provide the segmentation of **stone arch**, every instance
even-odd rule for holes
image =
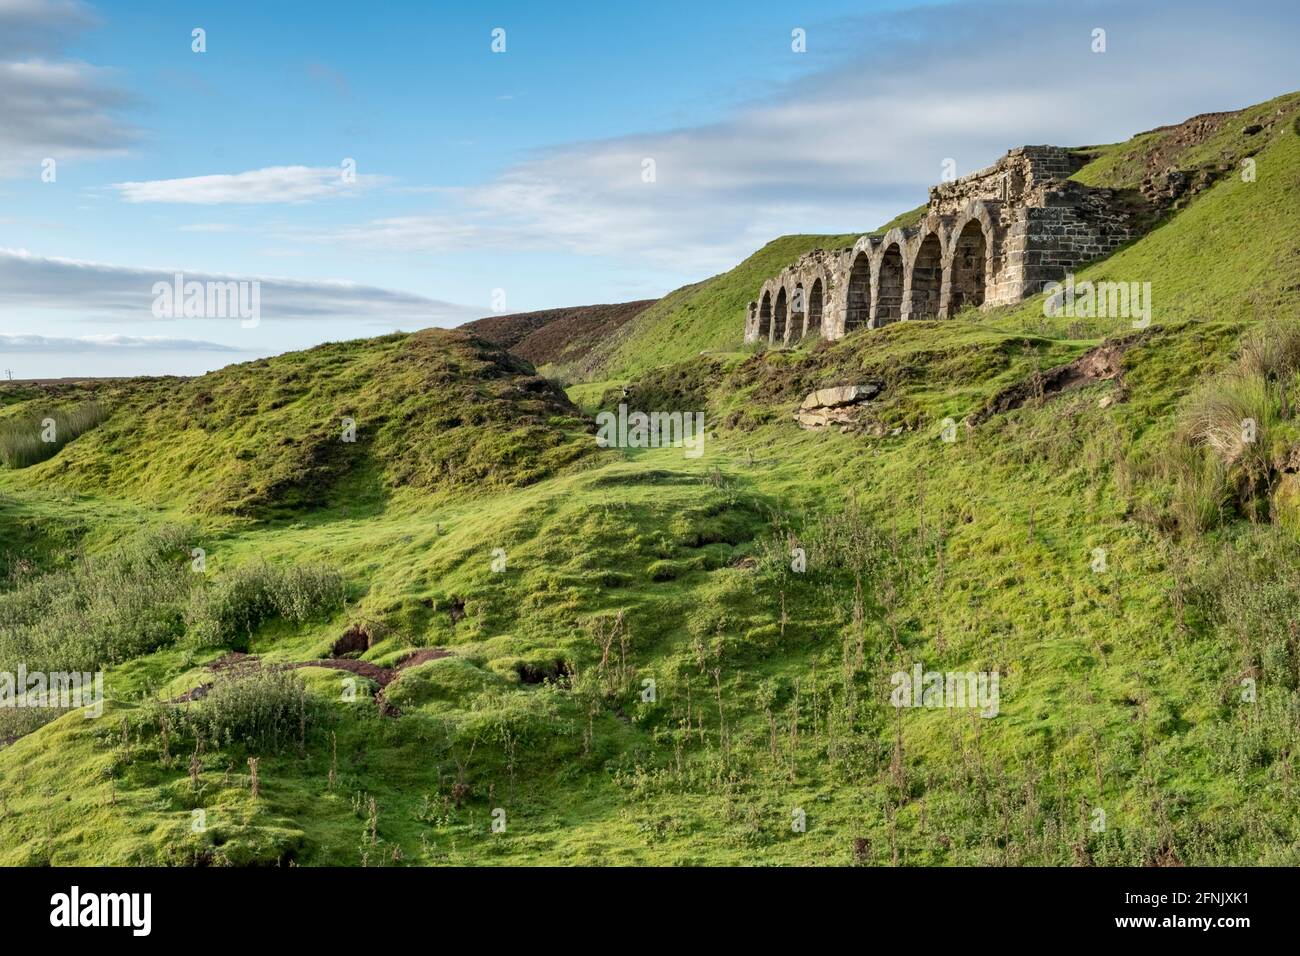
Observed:
[[[896,241],[887,245],[880,257],[876,272],[877,276],[873,310],[873,328],[879,328],[900,318],[903,300],[905,269],[901,243]]]
[[[902,312],[905,319],[933,319],[940,315],[941,297],[943,282],[943,244],[938,233],[929,230],[920,237],[907,277],[907,285]]]
[[[774,344],[784,344],[787,335],[788,301],[785,286],[780,286],[777,292],[773,307],[773,326],[772,340]]]
[[[761,295],[758,313],[758,323],[757,340],[761,342],[770,342],[772,335],[772,295],[770,289],[764,289]]]
[[[985,302],[990,274],[989,264],[992,242],[991,232],[979,216],[972,216],[964,221],[953,233],[951,245],[947,315],[951,316],[968,307],[981,307]]]
[[[807,322],[807,297],[802,281],[795,281],[790,297],[790,312],[788,342],[793,343],[799,341],[806,334]]]
[[[870,251],[863,249],[854,255],[848,278],[846,296],[846,308],[844,328],[845,334],[869,325],[871,312],[872,274]]]
[[[819,276],[813,279],[809,293],[806,331],[816,333],[826,337],[826,332],[823,328],[823,318],[826,290],[826,283],[823,277]]]

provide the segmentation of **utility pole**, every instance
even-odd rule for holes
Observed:
[[[9,381],[13,381],[13,373],[11,369],[5,369],[6,376]]]

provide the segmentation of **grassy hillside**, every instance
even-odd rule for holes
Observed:
[[[226,368],[195,379],[143,380],[42,389],[23,386],[13,392],[0,390],[0,440],[39,434],[42,419],[96,404],[108,419],[71,440],[55,457],[19,472],[25,484],[113,494],[127,490],[203,513],[264,517],[329,506],[371,507],[398,487],[471,491],[538,480],[591,451],[579,413],[551,383],[536,376],[528,364],[467,333],[434,329],[412,335],[392,335],[359,343],[337,343]]]
[[[626,303],[585,306],[488,317],[468,323],[461,328],[506,349],[541,369],[550,366],[564,367],[578,363],[590,351],[598,347],[624,325],[646,310],[656,300],[640,300]]]
[[[1169,218],[1142,239],[1105,260],[1078,271],[1079,280],[1150,282],[1154,321],[1263,318],[1270,316],[1300,317],[1300,245],[1295,240],[1295,215],[1300,206],[1300,137],[1290,127],[1300,111],[1300,96],[1291,96],[1286,119],[1252,138],[1254,178],[1246,181],[1239,173],[1223,175],[1184,210]],[[1002,312],[1008,324],[1038,323],[1042,315],[1041,297]],[[1226,131],[1226,137],[1235,139],[1240,124],[1248,122],[1253,110],[1236,119]],[[1091,323],[1094,333],[1114,330],[1121,322]]]
[[[728,272],[677,290],[660,300],[573,367],[573,376],[581,380],[626,379],[655,366],[681,361],[704,351],[725,351],[739,348],[746,308],[764,281],[815,248],[833,249],[850,247],[862,234],[838,235],[790,235],[775,239]],[[896,217],[876,232],[917,222],[926,208],[919,207]]]
[[[747,305],[762,282],[812,249],[850,246],[860,234],[837,236],[794,235],[777,238],[730,271],[677,290],[655,302],[556,310],[484,319],[468,325],[534,363],[581,382],[622,382],[655,366],[682,361],[702,351],[725,351],[737,348]],[[1089,185],[1131,192],[1136,203],[1183,206],[1190,198],[1218,180],[1235,176],[1270,140],[1287,131],[1295,119],[1300,94],[1290,94],[1238,111],[1205,115],[1140,134],[1123,143],[1078,148],[1088,162],[1073,178]],[[927,208],[923,206],[904,212],[875,231],[879,234],[918,222]],[[1170,170],[1187,179],[1176,196],[1156,196],[1170,181]],[[618,322],[610,322],[588,310],[620,311]],[[1147,200],[1138,195],[1146,188]]]
[[[1300,94],[1292,93],[1242,110],[1194,117],[1185,122],[1142,133],[1125,142],[1079,150],[1092,159],[1074,178],[1088,185],[1118,189],[1137,188],[1148,178],[1161,176],[1173,168],[1190,174],[1240,172],[1242,160],[1254,155],[1273,139],[1288,132],[1300,103]]]
[[[851,246],[857,235],[828,236],[792,235],[773,240],[730,271],[699,283],[679,289],[655,303],[604,345],[594,350],[575,372],[578,378],[625,378],[655,366],[680,361],[705,350],[738,348],[736,316],[743,326],[746,309],[762,282],[813,249]]]
[[[124,383],[94,394],[110,415],[42,463],[0,474],[0,670],[27,658],[106,668],[105,716],[22,709],[0,717],[0,863],[281,863],[363,865],[634,863],[1175,865],[1300,863],[1295,757],[1300,740],[1300,478],[1300,317],[1297,313],[1300,138],[1282,121],[1252,137],[1257,178],[1220,175],[1136,243],[1080,276],[1152,282],[1153,324],[1043,317],[1042,301],[942,322],[903,323],[793,350],[729,354],[751,290],[804,249],[853,237],[779,239],[732,272],[673,295],[627,325],[599,370],[642,404],[707,408],[709,432],[700,458],[676,448],[595,451],[577,412],[497,349],[456,332],[324,347],[188,383]],[[892,675],[923,668],[1000,674],[999,713],[891,706]],[[790,415],[812,388],[870,382],[882,388],[853,430],[801,431]],[[308,454],[267,434],[309,435],[347,409],[371,427],[359,462]],[[1105,346],[1115,357],[1115,377],[1070,379],[1052,372]],[[622,397],[603,380],[572,390],[588,412]],[[488,488],[453,480],[472,459],[499,463]],[[10,395],[3,416],[29,415],[48,399],[28,391]],[[1259,426],[1252,442],[1238,437],[1246,416]]]

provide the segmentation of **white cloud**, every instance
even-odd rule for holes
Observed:
[[[243,350],[226,345],[207,341],[161,336],[91,335],[75,337],[59,337],[34,334],[0,334],[0,353],[25,353],[48,352],[61,353],[106,350],[150,350],[228,352],[239,352]]]
[[[221,274],[176,268],[131,268],[80,260],[35,255],[27,251],[0,247],[0,305],[17,311],[54,310],[76,314],[85,319],[159,321],[152,318],[153,286],[155,282],[171,282],[178,271],[190,282],[255,280],[260,283],[261,313],[264,320],[296,319],[373,321],[417,327],[454,325],[481,316],[483,310],[413,294],[338,280],[299,280],[270,276]]]
[[[1300,9],[1282,0],[1230,6],[1206,0],[1144,5],[1112,1],[1043,12],[1041,3],[956,4],[892,13],[875,12],[850,24],[809,24],[809,43],[860,51],[717,124],[575,144],[534,156],[484,186],[454,192],[452,206],[433,213],[382,219],[306,238],[412,250],[452,250],[470,248],[556,249],[673,269],[696,277],[723,269],[777,235],[795,232],[848,232],[870,229],[925,201],[928,187],[938,181],[944,159],[953,157],[961,174],[980,168],[1014,146],[1031,143],[1074,145],[1112,141],[1201,112],[1239,107],[1275,96],[1294,86],[1294,42]],[[1109,53],[1091,53],[1091,30],[1100,23],[1107,27]],[[655,162],[655,182],[642,182],[644,159]]]
[[[344,168],[334,167],[282,166],[265,168],[233,174],[221,174],[162,180],[111,184],[128,203],[221,204],[251,204],[296,203],[353,194],[387,180],[384,176],[355,174],[353,181],[344,181]]]
[[[120,154],[138,137],[135,129],[120,118],[120,112],[132,102],[129,97],[114,85],[112,72],[89,64],[60,58],[64,48],[83,30],[95,23],[85,5],[71,0],[0,0],[0,177],[40,176],[42,159],[51,158],[58,162]]]

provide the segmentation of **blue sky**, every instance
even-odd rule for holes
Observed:
[[[588,3],[223,3],[0,0],[0,368],[20,377],[193,372],[318,342],[459,322],[490,313],[649,297],[717,273],[779,233],[865,231],[922,201],[948,157],[968,173],[1019,143],[1104,143],[1199,112],[1238,107],[1296,89],[1294,42],[1300,15],[1289,3],[906,3],[902,2]],[[179,271],[194,279],[231,278],[261,281],[262,319],[253,329],[227,318],[157,318],[150,310],[153,283]],[[206,53],[191,50],[194,28],[206,30]],[[1091,50],[1095,28],[1106,29],[1107,51]],[[791,49],[796,27],[806,33],[806,53]],[[342,163],[355,159],[356,181],[343,182]],[[505,52],[491,50],[496,28],[505,29]],[[53,158],[54,182],[41,178]]]

